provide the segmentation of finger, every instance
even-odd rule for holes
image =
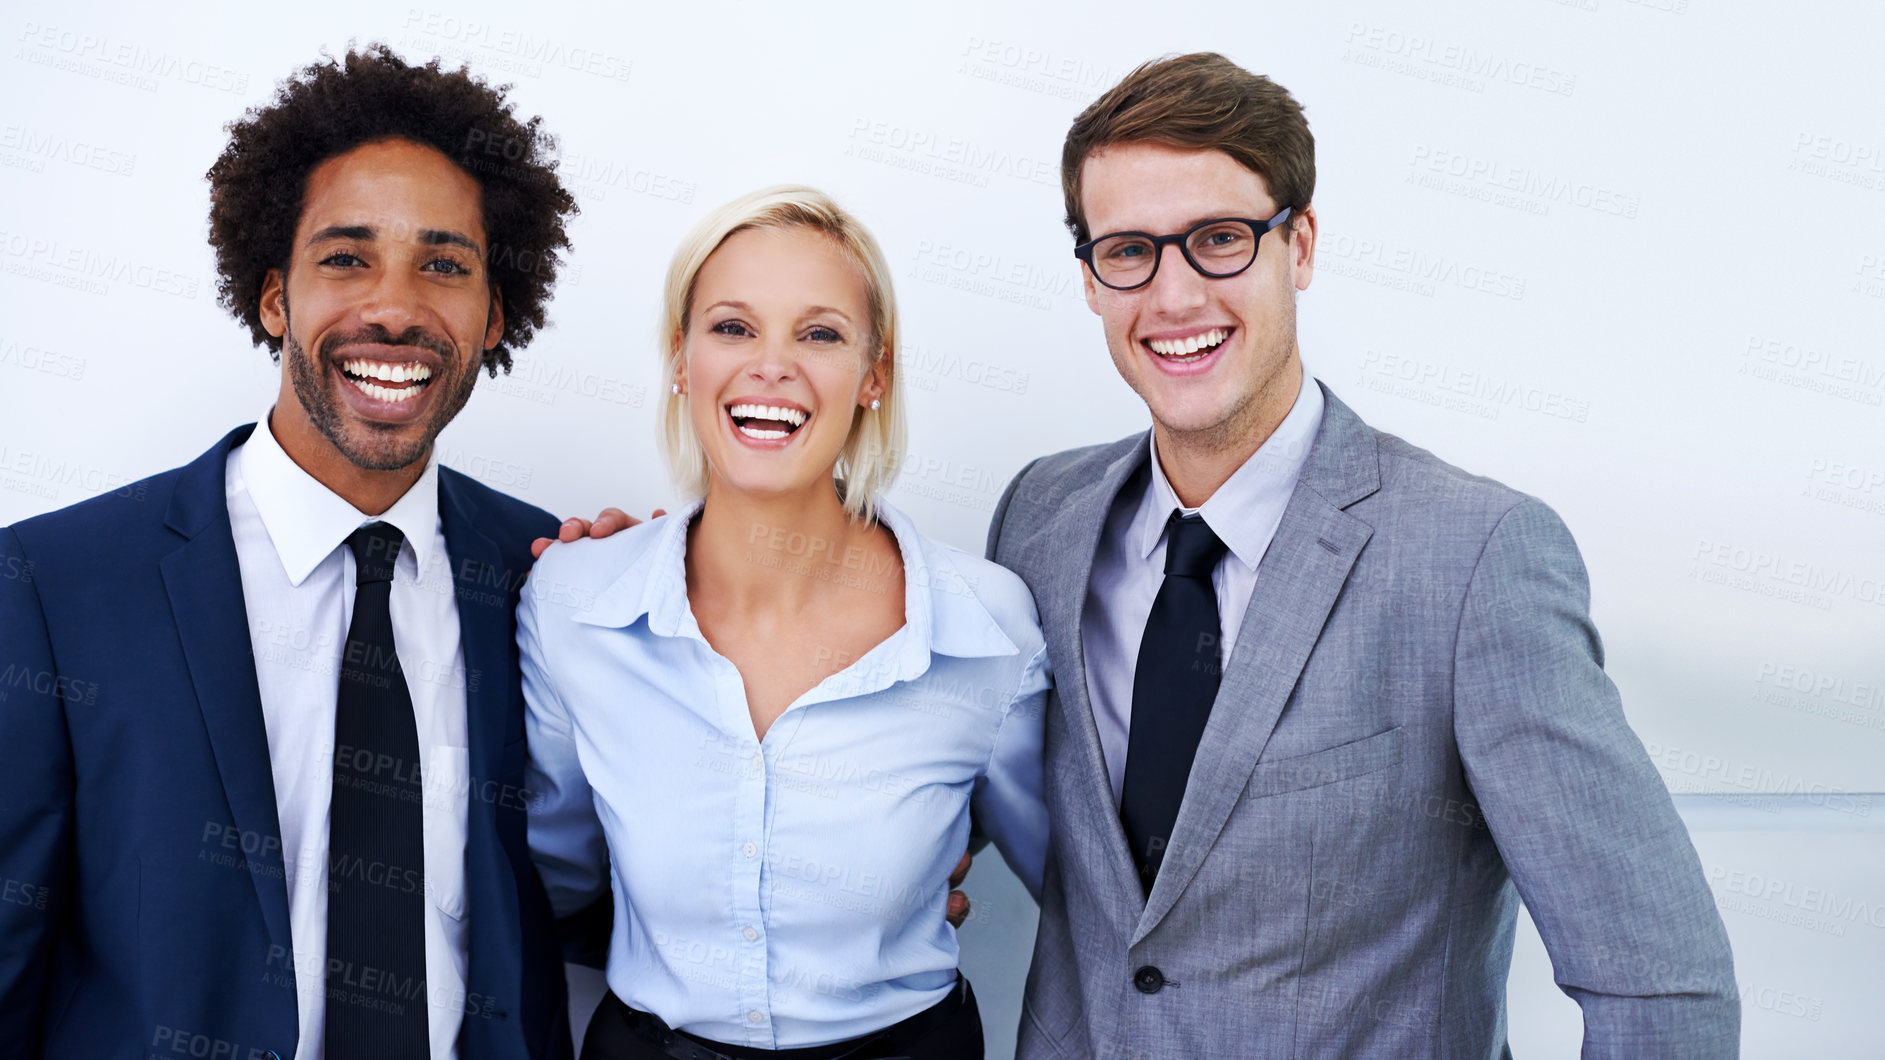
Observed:
[[[966,851],[949,878],[949,884],[952,889],[960,886],[968,873],[972,865],[972,857]]]
[[[589,536],[596,538],[605,538],[619,531],[639,524],[640,520],[628,515],[619,508],[609,507],[601,511],[589,529]]]
[[[545,537],[539,537],[534,540],[530,546],[533,559],[541,557],[545,550],[553,543],[552,539]]]
[[[565,542],[572,542],[579,539],[587,533],[590,527],[588,521],[573,517],[564,521],[559,528],[558,540]]]
[[[651,514],[651,518],[660,518],[666,515],[667,511],[661,508],[655,508]]]
[[[971,904],[966,895],[959,891],[951,891],[948,898],[946,918],[953,926],[960,928],[966,920],[971,910]]]

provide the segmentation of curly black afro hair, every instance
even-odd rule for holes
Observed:
[[[265,275],[272,268],[287,269],[309,172],[324,161],[368,143],[399,137],[438,149],[481,184],[488,273],[503,302],[504,329],[498,344],[482,355],[489,374],[511,369],[511,349],[524,347],[545,323],[545,308],[568,240],[564,221],[578,209],[556,173],[555,140],[540,128],[539,117],[520,123],[503,97],[509,85],[493,87],[464,69],[445,71],[436,58],[423,66],[410,65],[381,43],[309,65],[281,83],[276,99],[226,127],[231,140],[206,176],[211,184],[210,242],[217,256],[219,303],[249,327],[255,343],[266,346],[278,361],[282,342],[263,327],[259,306]]]

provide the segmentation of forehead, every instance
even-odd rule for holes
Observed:
[[[379,239],[412,240],[422,230],[464,232],[482,244],[481,186],[437,149],[404,140],[389,140],[362,145],[320,163],[309,174],[297,231],[297,243],[313,231],[331,225],[365,225],[375,228]]]
[[[710,305],[723,298],[758,304],[765,302],[830,305],[859,317],[867,301],[867,280],[864,272],[837,239],[812,229],[796,226],[781,228],[750,228],[732,234],[709,256],[697,275],[695,304]]]
[[[1147,231],[1157,234],[1177,231],[1208,218],[1226,216],[1268,218],[1276,209],[1264,178],[1220,150],[1189,149],[1149,143],[1128,143],[1103,148],[1090,154],[1082,164],[1081,202],[1092,237],[1123,230]]]

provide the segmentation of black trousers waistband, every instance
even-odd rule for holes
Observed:
[[[978,1008],[966,978],[959,978],[955,988],[937,1004],[881,1031],[869,1035],[815,1047],[774,1050],[715,1042],[673,1029],[652,1014],[629,1007],[610,991],[598,1006],[584,1038],[581,1060],[981,1060],[985,1050]]]

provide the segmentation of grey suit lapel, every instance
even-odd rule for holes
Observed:
[[[1146,435],[1136,436],[1107,466],[1101,477],[1072,491],[1051,523],[1032,543],[1040,551],[1034,568],[1044,573],[1046,592],[1039,594],[1050,659],[1054,665],[1056,691],[1086,796],[1087,810],[1118,886],[1113,891],[1132,900],[1118,909],[1128,924],[1137,913],[1141,893],[1129,848],[1117,812],[1087,684],[1081,631],[1092,569],[1099,540],[1113,502],[1132,475],[1145,465],[1149,453]]]
[[[1372,534],[1371,526],[1342,510],[1380,488],[1375,433],[1324,388],[1324,420],[1272,543],[1259,566],[1258,578],[1195,759],[1168,852],[1131,942],[1142,940],[1169,910],[1197,872],[1244,789],[1356,560]]]

